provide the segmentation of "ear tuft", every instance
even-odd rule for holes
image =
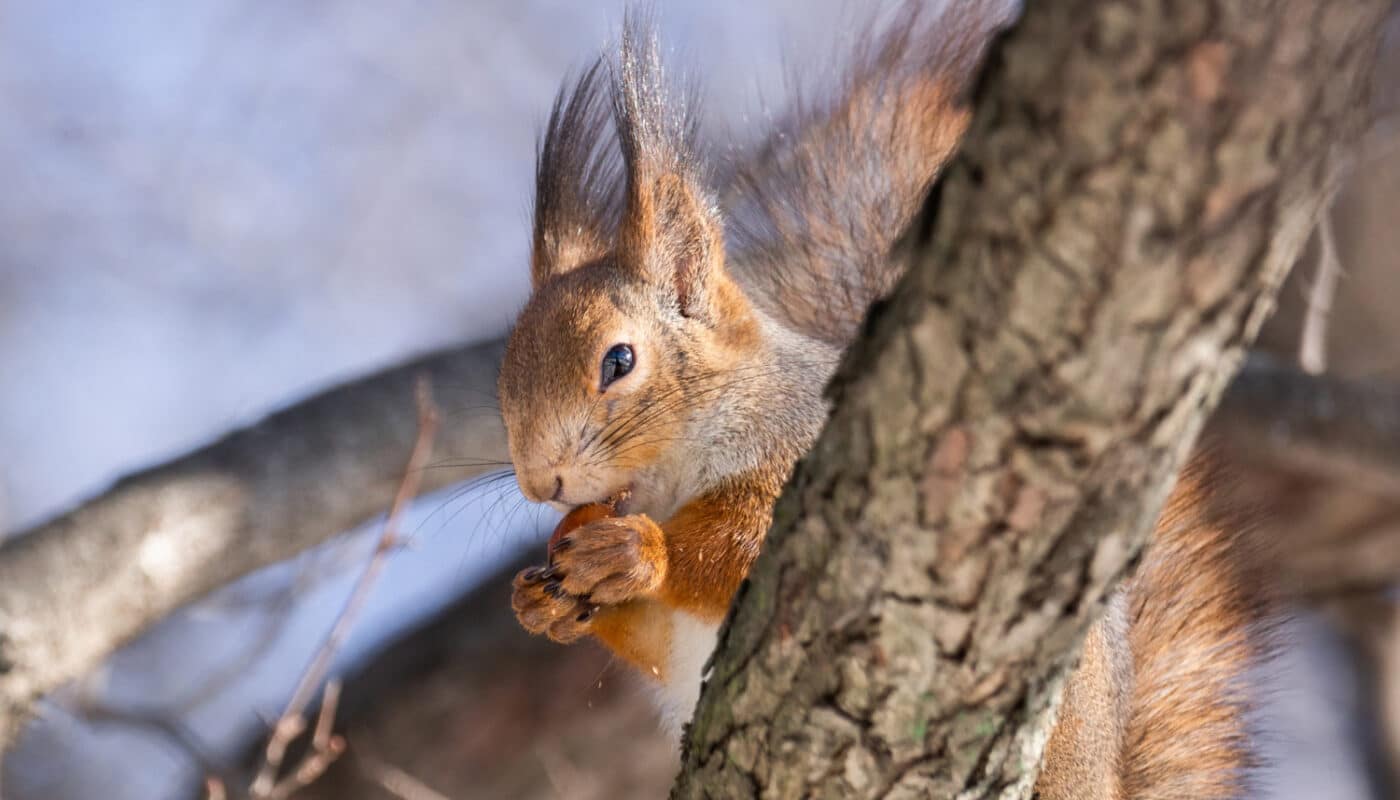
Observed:
[[[696,155],[698,91],[690,90],[678,98],[670,94],[661,64],[657,37],[650,19],[633,11],[626,20],[619,59],[613,77],[614,116],[626,174],[625,208],[618,233],[618,261],[644,280],[670,292],[683,316],[713,321],[712,301],[716,282],[726,279],[723,273],[723,234],[719,214],[704,188],[700,158]]]
[[[603,78],[604,62],[600,58],[582,73],[572,87],[562,88],[556,98],[543,136],[537,148],[531,276],[536,289],[549,279],[606,255],[621,212],[623,175],[609,118]]]

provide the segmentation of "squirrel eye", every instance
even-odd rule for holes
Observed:
[[[604,389],[616,380],[630,372],[634,364],[634,354],[632,348],[625,344],[617,344],[609,349],[602,360],[600,388]]]

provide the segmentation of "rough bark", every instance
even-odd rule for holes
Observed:
[[[1064,670],[1107,594],[1134,562],[1178,465],[1263,319],[1333,183],[1341,145],[1356,136],[1383,2],[1328,3],[1323,0],[1189,2],[1036,2],[996,52],[983,82],[968,143],[927,208],[917,265],[868,324],[833,385],[833,417],[777,506],[774,528],[728,623],[688,739],[675,797],[1025,797],[1033,782]]]
[[[386,511],[417,431],[413,383],[420,374],[430,378],[449,413],[436,452],[473,459],[426,471],[421,487],[430,490],[466,479],[505,458],[504,432],[496,412],[458,414],[457,409],[493,399],[501,344],[494,342],[433,355],[314,397],[177,460],[131,476],[75,510],[10,539],[0,549],[0,751],[11,742],[39,696],[89,671],[113,650],[177,608],[257,568],[284,560]]]

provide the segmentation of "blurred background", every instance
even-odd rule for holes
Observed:
[[[234,0],[161,0],[147,3],[0,1],[0,532],[18,533],[98,493],[123,474],[170,458],[330,386],[439,347],[499,338],[525,297],[528,218],[535,135],[566,72],[585,63],[618,27],[623,3],[552,0],[253,3]],[[301,797],[661,797],[676,765],[632,679],[591,646],[562,648],[526,637],[510,617],[508,575],[555,521],[550,512],[524,506],[510,483],[432,494],[415,504],[403,526],[413,541],[395,553],[334,668],[347,679],[340,719],[350,751]],[[0,772],[6,800],[199,798],[207,775],[240,775],[341,606],[378,533],[372,527],[250,576],[167,619],[82,682],[50,698]],[[1259,797],[1358,799],[1396,797],[1395,719],[1400,716],[1400,635],[1391,575],[1331,583],[1348,557],[1397,563],[1400,497],[1256,457],[1241,468],[1240,492],[1277,513],[1266,534],[1316,557],[1287,575],[1299,590],[1280,659],[1261,679],[1268,760]],[[1400,101],[1400,63],[1392,30],[1378,97],[1381,115],[1331,216],[1341,277],[1330,317],[1327,374],[1352,381],[1400,382]],[[848,29],[853,10],[843,0],[669,0],[660,15],[667,47],[704,75],[708,126],[742,133],[784,96],[784,63],[822,63]],[[1260,348],[1294,361],[1321,248],[1315,241],[1294,275]],[[445,427],[478,400],[436,387]]]

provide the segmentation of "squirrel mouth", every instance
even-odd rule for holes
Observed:
[[[632,490],[632,485],[629,484],[616,492],[603,502],[611,508],[615,516],[623,516],[627,514],[633,497]]]

